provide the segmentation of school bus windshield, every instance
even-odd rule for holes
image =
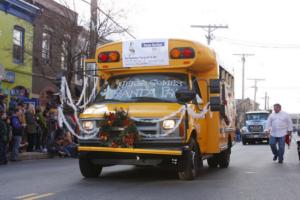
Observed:
[[[180,89],[187,89],[188,78],[186,74],[178,74],[154,73],[146,74],[135,74],[116,76],[112,77],[108,79],[108,83],[101,89],[97,96],[95,101],[96,103],[107,102],[177,102],[175,95],[175,92]]]

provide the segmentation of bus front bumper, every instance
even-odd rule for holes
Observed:
[[[91,161],[92,163],[97,164],[104,166],[117,165],[159,165],[169,163],[176,164],[179,157],[183,155],[185,151],[184,147],[179,148],[169,149],[132,148],[117,148],[109,147],[87,146],[79,146],[78,149],[79,154],[79,158],[87,159]]]

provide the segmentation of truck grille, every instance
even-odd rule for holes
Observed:
[[[136,125],[138,130],[146,134],[153,135],[159,134],[160,130],[159,123],[143,122],[135,122]]]
[[[263,126],[261,125],[249,125],[249,131],[252,132],[263,132]]]

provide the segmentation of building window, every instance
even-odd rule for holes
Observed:
[[[14,26],[13,33],[13,61],[16,63],[23,63],[24,61],[24,38],[25,30],[23,28],[18,26]]]
[[[50,64],[50,51],[51,37],[50,33],[46,32],[43,32],[42,37],[42,59],[44,64]]]

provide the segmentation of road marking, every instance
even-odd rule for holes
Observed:
[[[244,173],[248,174],[255,174],[257,172],[248,171]]]
[[[56,193],[47,193],[39,195],[35,193],[30,193],[32,194],[29,194],[21,196],[15,197],[16,199],[29,200],[34,200],[39,199],[50,196],[54,195]]]
[[[15,199],[21,199],[32,196],[37,195],[36,193],[31,193],[29,194],[15,197]]]

